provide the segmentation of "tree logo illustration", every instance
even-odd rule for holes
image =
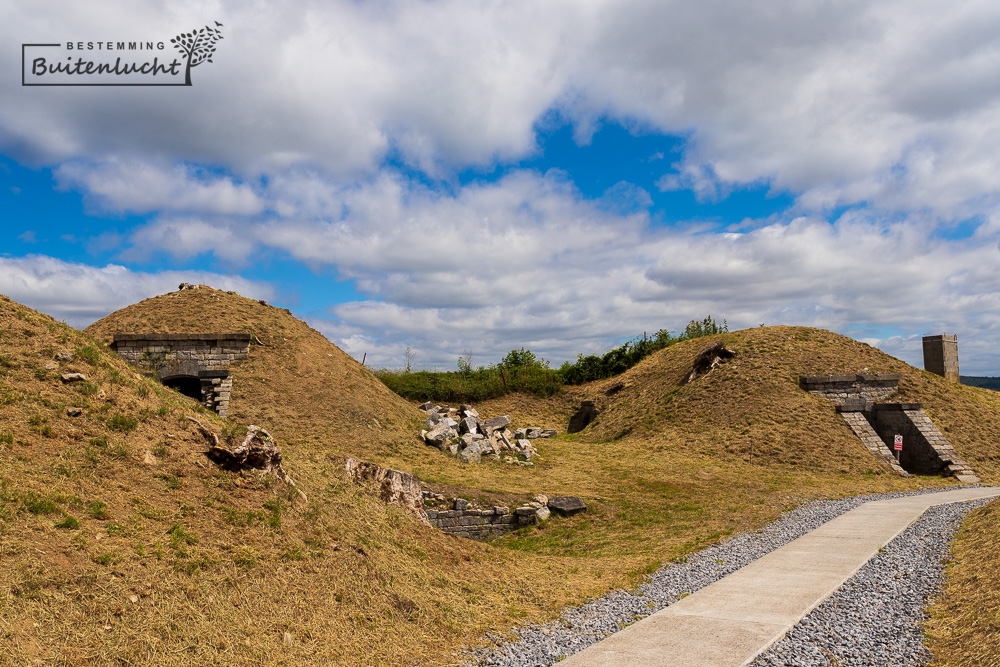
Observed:
[[[204,62],[213,62],[212,58],[216,50],[216,43],[223,38],[221,32],[218,28],[223,25],[215,20],[216,28],[206,26],[188,33],[182,33],[169,41],[186,57],[185,86],[191,86],[191,69]]]

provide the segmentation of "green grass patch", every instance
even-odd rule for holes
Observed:
[[[136,429],[138,425],[138,420],[121,414],[113,416],[107,420],[106,425],[110,430],[126,433],[130,432]]]
[[[95,555],[92,559],[96,563],[107,566],[121,562],[122,558],[120,554],[113,552],[108,552],[99,555]]]
[[[282,518],[282,514],[286,504],[279,498],[274,498],[264,503],[264,508],[269,511],[265,518],[265,522],[272,528],[277,529],[281,527]]]
[[[110,517],[106,504],[100,501],[88,501],[87,506],[87,514],[93,518],[101,520],[109,519]]]
[[[33,514],[39,515],[44,514],[51,514],[57,512],[58,508],[55,502],[50,498],[42,496],[36,492],[28,490],[21,495],[21,501],[27,511]]]
[[[190,532],[184,528],[183,524],[175,522],[168,532],[170,536],[171,545],[175,550],[180,548],[184,545],[193,545],[197,543],[197,538]]]
[[[94,396],[99,390],[98,384],[88,381],[75,383],[74,389],[79,393],[85,396]]]
[[[100,354],[97,348],[91,345],[87,345],[76,349],[75,356],[85,361],[92,366],[94,366],[98,364],[100,358]]]
[[[176,490],[181,488],[181,483],[179,479],[174,475],[169,474],[165,473],[155,474],[156,478],[163,480],[167,488],[171,490]]]

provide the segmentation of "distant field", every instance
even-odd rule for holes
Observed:
[[[983,388],[1000,391],[1000,377],[960,376],[960,380],[963,385]]]

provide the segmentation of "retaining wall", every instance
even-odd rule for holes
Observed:
[[[886,444],[893,442],[895,435],[903,435],[903,448],[900,453],[899,463],[905,470],[918,474],[938,474],[953,475],[961,481],[978,482],[978,478],[918,404],[876,404],[873,408],[870,420],[874,429]]]
[[[174,378],[197,378],[200,383],[202,404],[223,416],[227,414],[232,384],[228,368],[232,364],[247,358],[251,337],[250,333],[162,334],[145,333],[141,334],[114,334],[111,346],[123,359],[167,384]]]
[[[979,482],[978,478],[935,426],[920,404],[892,403],[877,402],[893,395],[897,390],[901,374],[880,373],[833,376],[801,376],[799,380],[802,388],[812,394],[833,402],[847,423],[869,451],[900,476],[912,474],[937,474],[952,475],[964,482]],[[903,435],[903,448],[897,463],[892,449],[896,435]]]
[[[804,376],[800,376],[800,386],[807,392],[827,399],[839,403],[852,399],[872,402],[886,399],[897,391],[899,381],[903,375],[894,373],[871,374]]]
[[[446,533],[481,541],[507,533],[524,526],[534,524],[537,518],[534,508],[518,508],[511,512],[509,508],[496,506],[491,509],[478,509],[468,506],[467,502],[460,499],[456,499],[451,510],[424,509],[430,524]]]

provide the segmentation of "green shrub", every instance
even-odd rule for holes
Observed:
[[[74,529],[79,528],[79,521],[74,517],[70,515],[66,514],[63,519],[54,525],[59,528],[70,529]]]
[[[458,358],[457,372],[440,372],[380,369],[373,371],[375,375],[394,392],[407,399],[420,401],[432,399],[444,402],[475,402],[519,392],[545,397],[559,393],[565,384],[578,384],[611,377],[629,369],[654,352],[682,341],[709,335],[729,332],[725,319],[721,326],[709,315],[702,320],[691,320],[681,334],[675,335],[662,328],[651,337],[646,335],[630,340],[602,355],[579,355],[575,363],[566,362],[557,370],[549,368],[549,363],[524,347],[508,352],[499,363],[473,369],[470,353]]]

